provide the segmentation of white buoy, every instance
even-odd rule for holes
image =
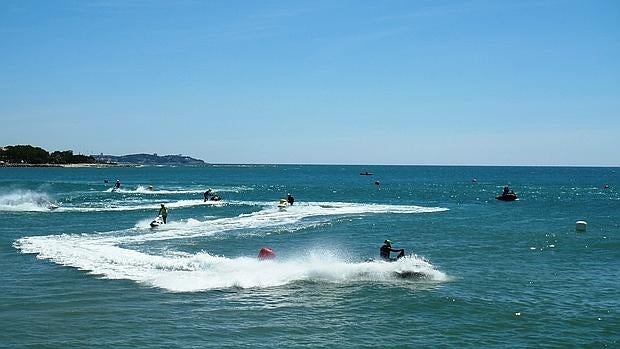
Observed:
[[[576,226],[575,228],[577,232],[585,232],[587,228],[587,222],[581,220],[576,222]]]

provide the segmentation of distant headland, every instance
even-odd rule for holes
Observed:
[[[42,148],[30,145],[8,145],[10,146],[0,147],[0,166],[9,167],[101,167],[124,166],[171,166],[176,165],[199,166],[207,164],[202,160],[182,155],[168,155],[160,156],[156,154],[134,154],[117,156],[113,155],[88,155],[76,154],[71,150],[49,152]]]
[[[191,165],[189,166],[206,165],[203,160],[190,157],[179,154],[180,155],[166,155],[160,156],[156,154],[133,154],[117,156],[100,154],[101,155],[92,155],[99,163],[110,163],[136,165]]]

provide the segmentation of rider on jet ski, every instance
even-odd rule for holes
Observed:
[[[402,257],[404,257],[404,249],[392,249],[391,245],[392,241],[386,239],[380,249],[380,256],[383,260],[390,261],[394,261]],[[390,257],[390,252],[400,252],[395,259]]]
[[[165,203],[161,203],[161,207],[158,213],[158,215],[162,217],[163,223],[165,224],[167,223],[167,219],[168,211],[164,204]]]

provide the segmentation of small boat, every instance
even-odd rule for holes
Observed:
[[[360,176],[361,175],[369,176],[374,174],[366,171],[364,172],[360,172]]]

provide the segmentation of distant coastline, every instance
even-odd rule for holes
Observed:
[[[44,163],[40,164],[20,163],[4,163],[0,161],[0,167],[23,168],[98,168],[121,167],[136,167],[140,165],[117,164],[97,163],[90,163],[68,164],[60,164]]]
[[[203,166],[207,164],[202,160],[179,154],[180,155],[165,155],[161,156],[157,154],[146,154],[143,153],[139,154],[133,154],[117,156],[100,154],[101,155],[91,155],[98,163],[125,165],[149,165],[153,166],[168,165]]]
[[[126,167],[153,166],[174,166],[178,165],[189,166],[203,166],[207,164],[202,160],[179,154],[175,155],[139,154],[119,155],[121,156],[100,154],[98,155],[74,155],[72,150],[49,152],[42,148],[29,145],[11,145],[0,148],[0,167],[54,167],[87,168]]]

